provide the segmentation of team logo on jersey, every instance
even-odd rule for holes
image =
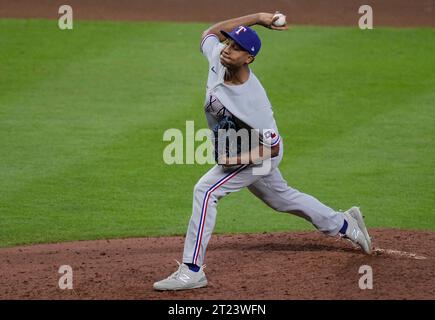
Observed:
[[[263,134],[264,138],[268,139],[272,138],[273,140],[276,136],[276,133],[274,131],[270,129],[271,130],[266,130]]]
[[[277,135],[273,129],[268,129],[263,132],[263,141],[268,144],[272,144],[277,136]]]

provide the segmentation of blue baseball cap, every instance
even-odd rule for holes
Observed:
[[[223,30],[220,31],[225,37],[234,40],[239,46],[252,55],[255,56],[257,55],[261,47],[261,41],[258,35],[254,30],[249,27],[245,26],[238,26],[229,33]]]

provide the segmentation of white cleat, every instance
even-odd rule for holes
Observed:
[[[203,270],[206,265],[202,266],[198,272],[191,271],[187,265],[183,263],[181,264],[177,261],[179,266],[178,270],[171,275],[167,278],[157,282],[155,282],[153,286],[155,290],[161,291],[174,290],[183,290],[199,288],[207,286],[207,280],[205,274]]]
[[[357,207],[353,207],[348,210],[344,212],[345,218],[348,223],[348,227],[346,233],[344,237],[361,247],[363,251],[367,254],[371,254],[372,249],[371,246],[371,240],[369,236],[361,213]]]
[[[345,212],[349,213],[357,222],[359,227],[364,234],[369,245],[369,248],[372,248],[371,239],[371,237],[370,237],[365,224],[363,216],[359,208],[354,206]]]

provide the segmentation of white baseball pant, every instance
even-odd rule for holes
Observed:
[[[183,263],[191,263],[201,266],[204,261],[207,246],[215,226],[217,201],[228,194],[238,191],[247,186],[251,192],[272,208],[278,211],[294,214],[304,218],[309,221],[320,231],[331,236],[337,235],[344,222],[343,214],[332,209],[313,197],[288,186],[282,176],[278,167],[283,155],[283,146],[281,142],[279,155],[271,160],[271,171],[264,175],[253,175],[253,165],[244,165],[226,168],[220,165],[216,165],[203,176],[194,187],[193,200],[193,209],[185,240],[183,259]]]

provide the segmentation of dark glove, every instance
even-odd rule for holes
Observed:
[[[238,130],[237,126],[233,117],[231,116],[224,116],[216,125],[213,129],[215,153],[214,154],[216,163],[219,163],[219,159],[226,157],[232,156],[240,154],[241,148],[239,141],[239,139],[230,139],[228,132],[228,130],[232,129],[236,131]],[[221,129],[225,130],[225,132],[222,132],[219,137],[219,130]],[[221,150],[219,150],[219,145],[221,146]]]

